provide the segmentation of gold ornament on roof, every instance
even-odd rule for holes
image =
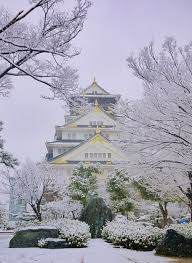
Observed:
[[[95,106],[96,106],[100,105],[98,103],[98,101],[99,100],[95,99]]]
[[[95,99],[94,108],[94,112],[96,112],[96,113],[101,111],[99,107],[99,105],[97,99]]]
[[[101,132],[100,128],[98,126],[96,129],[96,134],[100,134]]]

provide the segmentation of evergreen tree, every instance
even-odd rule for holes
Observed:
[[[120,213],[123,215],[124,215],[128,216],[128,212],[132,211],[134,209],[134,205],[130,197],[129,188],[130,184],[129,179],[123,172],[122,170],[115,170],[115,172],[114,172],[109,176],[107,184],[107,189],[110,195],[111,202],[112,204],[112,208],[116,213]]]
[[[107,206],[104,201],[103,198],[97,196],[93,196],[93,197],[89,199],[89,201],[87,205],[82,212],[80,219],[82,221],[86,222],[90,227],[91,237],[94,238],[101,237],[101,234],[103,226],[109,221],[112,221],[113,217],[113,215],[111,209],[108,207]]]
[[[71,182],[69,186],[69,196],[74,200],[78,201],[84,206],[86,206],[88,202],[89,197],[96,195],[97,195],[96,190],[97,192],[97,176],[100,172],[98,168],[94,166],[87,166],[83,164],[81,164],[78,168],[74,170],[72,175]]]
[[[7,151],[4,150],[4,141],[1,136],[0,134],[0,165],[5,165],[6,167],[13,168],[17,165],[18,165],[18,162],[16,158],[14,158],[12,154],[7,152]],[[0,132],[1,132],[3,128],[3,124],[1,120],[0,122]]]

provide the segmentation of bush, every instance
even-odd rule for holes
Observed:
[[[91,235],[89,231],[89,226],[85,223],[77,220],[64,219],[56,222],[59,228],[60,234],[60,238],[64,240],[67,247],[83,247],[87,246],[88,240],[90,239]]]
[[[54,220],[49,222],[44,222],[37,226],[33,226],[27,227],[16,232],[15,236],[11,239],[10,243],[10,247],[37,247],[37,246],[46,248],[50,248],[79,247],[85,247],[91,235],[89,231],[89,226],[85,223],[77,220],[63,219],[58,220]]]
[[[103,199],[99,197],[95,196],[97,197],[93,197],[90,199],[88,204],[82,212],[80,219],[82,221],[86,222],[90,227],[91,237],[94,238],[101,237],[101,234],[103,226],[105,225],[107,221],[111,221],[112,219],[112,212],[110,208],[106,206],[106,205]]]
[[[160,229],[144,223],[138,223],[131,221],[126,220],[128,219],[122,218],[118,218],[109,223],[103,228],[102,235],[107,241],[111,242],[115,245],[122,246],[126,248],[134,249],[135,250],[148,251],[153,250],[162,239],[163,235],[163,233]]]
[[[54,226],[58,229],[60,234],[59,237],[59,238],[64,240],[65,242],[65,247],[74,247],[72,248],[79,247],[83,247],[87,246],[88,240],[89,240],[91,236],[89,226],[85,223],[78,220],[64,219],[66,218],[62,219],[54,220],[51,221],[46,223],[47,226]]]
[[[159,244],[156,249],[156,254],[161,255],[179,257],[191,257],[192,255],[192,224],[190,223],[191,224],[183,225],[173,225],[169,227],[163,239]]]
[[[190,224],[174,224],[169,226],[168,229],[170,229],[174,230],[178,233],[184,236],[185,238],[192,239],[192,223],[188,223]]]

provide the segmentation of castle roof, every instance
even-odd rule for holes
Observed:
[[[89,148],[92,144],[97,145],[98,145],[100,151],[102,151],[104,149],[113,150],[114,154],[118,155],[118,157],[117,159],[121,161],[125,161],[127,159],[126,158],[123,152],[119,149],[114,146],[113,145],[107,138],[100,134],[100,130],[98,127],[95,134],[87,140],[81,143],[65,152],[49,160],[51,164],[62,164],[67,163],[71,160],[72,161],[77,161],[76,158],[76,156],[80,156],[77,154],[82,151],[89,151]],[[84,160],[79,160],[82,161]]]
[[[98,84],[95,79],[95,77],[91,85],[89,86],[85,89],[83,91],[81,94],[82,95],[94,95],[92,94],[99,95],[110,95],[110,93],[108,92],[99,85]]]
[[[117,122],[117,121],[112,114],[109,113],[102,109],[104,108],[101,107],[97,104],[96,103],[94,107],[92,107],[92,109],[90,111],[83,114],[72,120],[68,122],[63,125],[59,126],[56,126],[56,128],[71,127],[71,126],[75,127],[77,126],[74,126],[75,123],[80,120],[84,117],[91,113],[92,112],[98,113],[98,112],[102,113],[107,116],[112,120],[116,122]]]

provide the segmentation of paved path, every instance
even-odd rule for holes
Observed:
[[[35,263],[33,262],[40,263],[163,263],[174,262],[166,258],[154,256],[152,252],[139,252],[120,248],[116,248],[100,239],[91,240],[87,248],[65,249],[59,249],[55,250],[35,248],[8,248],[8,245],[10,237],[4,235],[0,235],[0,263]]]

